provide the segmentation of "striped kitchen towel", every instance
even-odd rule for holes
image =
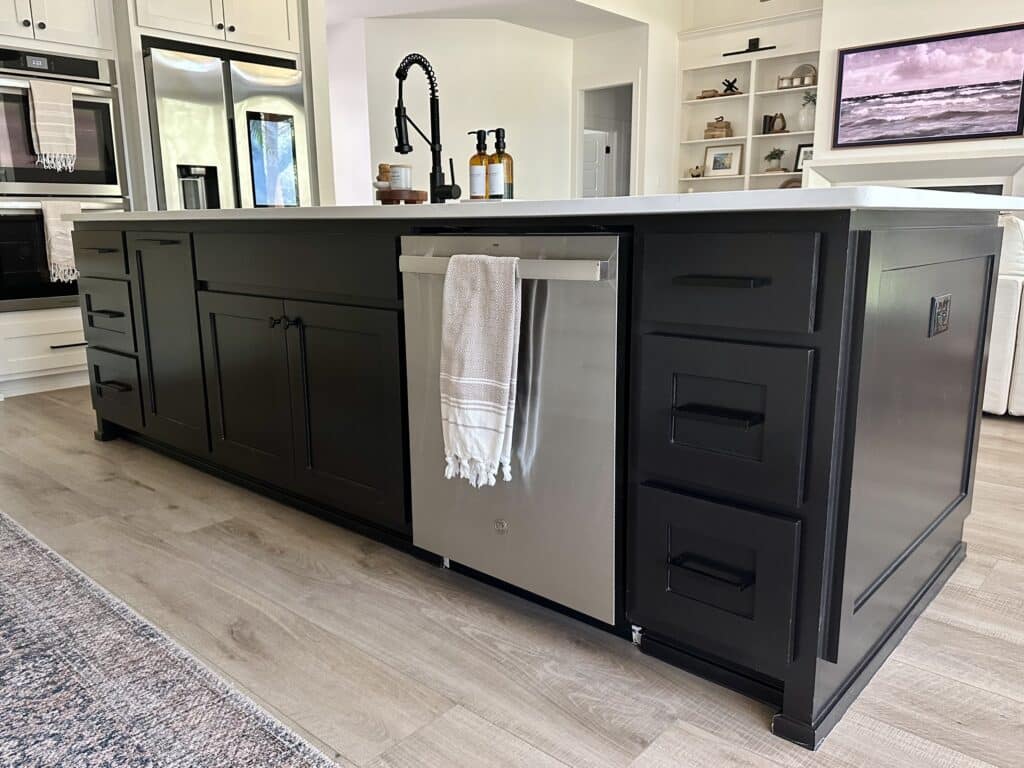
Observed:
[[[33,145],[37,156],[36,164],[48,170],[74,172],[77,154],[72,88],[66,83],[30,79],[30,116]]]
[[[446,464],[445,478],[466,478],[474,488],[495,485],[499,466],[506,482],[511,480],[511,453],[515,408],[521,305],[521,284],[518,258],[480,255],[453,255],[449,261],[444,282],[440,371],[441,414]]]
[[[51,282],[71,282],[77,280],[79,274],[75,259],[72,238],[73,223],[67,220],[68,216],[81,213],[82,207],[80,202],[72,201],[43,201],[41,205]]]

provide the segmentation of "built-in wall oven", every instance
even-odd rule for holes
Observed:
[[[118,112],[110,62],[0,47],[0,312],[77,304],[77,283],[51,282],[41,204],[44,200],[76,200],[86,209],[123,210],[125,206],[122,179]],[[37,163],[36,149],[33,145],[29,101],[32,80],[64,81],[71,86],[76,142],[76,161],[74,171],[49,170]]]
[[[121,197],[123,193],[121,183],[118,128],[110,65],[106,61],[42,54],[0,47],[0,195],[43,196],[47,195]],[[29,89],[31,79],[66,81],[72,86],[77,154],[76,170],[69,172],[44,169],[37,162],[32,140],[29,106]]]
[[[0,199],[0,311],[13,311],[77,305],[78,282],[52,282],[50,275],[44,225],[40,202],[31,200]],[[120,201],[82,200],[83,210],[117,211],[124,209]]]

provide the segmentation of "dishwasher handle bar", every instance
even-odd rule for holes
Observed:
[[[609,261],[596,259],[519,259],[519,270],[521,279],[532,280],[548,280],[590,282],[602,282],[612,278]],[[445,275],[451,257],[406,255],[401,255],[399,259],[399,270],[403,273]]]

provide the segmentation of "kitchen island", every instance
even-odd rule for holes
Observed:
[[[1000,244],[999,209],[1024,209],[1024,200],[881,188],[843,188],[568,201],[86,215],[76,221],[75,240],[98,439],[125,437],[413,552],[519,590],[633,639],[643,650],[778,706],[773,732],[811,748],[821,741],[964,557],[963,522],[971,507],[989,328]],[[593,341],[582,301],[570,293],[545,316],[564,312],[562,407],[583,429],[605,419],[612,439],[609,465],[595,464],[594,484],[608,484],[608,512],[593,505],[580,483],[558,488],[561,513],[532,516],[524,510],[461,520],[450,542],[438,537],[417,457],[427,348],[412,331],[429,315],[413,264],[443,278],[443,262],[460,246],[535,260],[531,280],[606,283],[614,298],[601,322],[612,329],[610,353],[596,365],[573,355]],[[539,546],[553,544],[556,553],[521,568]],[[589,559],[600,565],[590,585],[579,573]]]

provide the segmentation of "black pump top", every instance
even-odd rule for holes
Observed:
[[[498,153],[502,153],[506,150],[505,132],[505,128],[496,128],[487,132],[495,134],[495,148]]]
[[[474,131],[469,131],[467,135],[476,135],[476,148],[477,152],[486,152],[487,147],[486,142],[487,131],[482,129]]]

